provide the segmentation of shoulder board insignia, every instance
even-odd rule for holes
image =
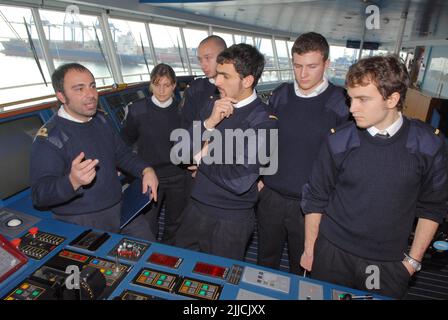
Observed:
[[[334,128],[331,128],[330,130],[333,135],[336,131]]]
[[[36,135],[37,136],[39,136],[47,138],[48,136],[48,131],[46,127],[41,127],[38,131]]]
[[[279,120],[277,119],[279,118],[274,115],[269,115],[269,118],[272,119]]]
[[[440,131],[440,130],[436,128],[434,132],[436,134],[434,135],[439,135]]]

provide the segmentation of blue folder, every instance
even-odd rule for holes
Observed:
[[[150,197],[150,188],[147,193],[143,194],[142,191],[142,179],[135,179],[124,191],[122,197],[122,205],[121,214],[120,229],[122,229],[141,212],[143,208],[147,206],[152,200]]]

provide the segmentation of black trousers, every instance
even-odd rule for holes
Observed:
[[[63,215],[54,215],[54,218],[62,221],[109,232],[118,233],[132,237],[144,239],[150,241],[155,241],[155,237],[146,219],[141,214],[134,219],[126,226],[121,231],[120,229],[121,209],[122,203],[120,202],[113,206],[103,210],[93,213],[67,216]]]
[[[120,232],[121,204],[122,202],[118,202],[118,203],[110,207],[103,210],[91,213],[86,214],[66,215],[53,214],[54,219],[70,223],[79,225],[90,228],[98,229],[106,231],[116,233]]]
[[[175,240],[175,245],[183,248],[239,260],[243,260],[245,255],[246,249],[255,226],[253,209],[237,210],[226,210],[206,205],[198,202],[191,198],[183,214],[184,218],[178,230]]]
[[[311,274],[312,278],[325,281],[360,290],[368,291],[397,299],[402,299],[407,292],[410,275],[406,268],[401,261],[379,261],[364,259],[349,253],[339,248],[320,234],[315,245],[314,259]],[[372,269],[373,265],[378,271],[379,289],[369,289],[368,284],[371,286],[374,283],[372,279],[373,274]]]
[[[177,175],[172,177],[160,178],[160,186],[162,194],[162,203],[165,208],[165,224],[162,238],[162,242],[169,245],[174,245],[176,234],[182,220],[182,215],[190,197],[192,181],[191,173],[186,171],[181,175]]]
[[[266,186],[259,193],[259,200],[256,213],[258,230],[258,264],[264,266],[279,269],[281,261],[284,246],[286,240],[288,243],[288,248],[290,271],[291,273],[300,274],[302,271],[300,265],[300,258],[304,248],[304,217],[300,208],[300,204],[299,200],[287,198]]]
[[[169,245],[173,245],[176,233],[182,219],[182,213],[188,201],[191,191],[192,177],[186,170],[183,174],[167,177],[159,177],[158,200],[157,202],[153,202],[146,208],[144,213],[142,214],[145,218],[150,227],[151,231],[154,235],[156,240],[158,237],[159,225],[158,220],[162,207],[165,207],[164,226],[164,230],[162,236],[162,242]]]

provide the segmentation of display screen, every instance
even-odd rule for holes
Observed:
[[[228,268],[226,268],[219,266],[209,264],[200,262],[197,262],[193,270],[193,272],[201,274],[219,278],[225,278],[227,274]]]
[[[148,262],[155,264],[161,265],[167,267],[174,268],[178,268],[183,259],[180,258],[166,255],[159,253],[152,253],[148,260]]]

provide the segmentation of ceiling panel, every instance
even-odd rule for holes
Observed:
[[[404,37],[404,41],[408,41],[423,37],[438,39],[448,39],[448,2],[441,0],[396,0],[392,1],[382,0],[375,1],[363,0],[304,0],[300,1],[282,0],[275,1],[269,0],[239,0],[237,1],[228,1],[189,3],[159,4],[146,4],[152,6],[160,6],[180,10],[198,15],[199,20],[201,16],[222,19],[233,22],[242,23],[289,33],[295,35],[309,31],[314,31],[322,33],[333,42],[344,42],[348,39],[355,40],[360,40],[362,33],[363,24],[366,18],[365,9],[367,5],[374,4],[380,9],[380,30],[366,30],[365,41],[372,41],[384,44],[392,44],[396,41],[402,13],[408,7],[408,15]]]

